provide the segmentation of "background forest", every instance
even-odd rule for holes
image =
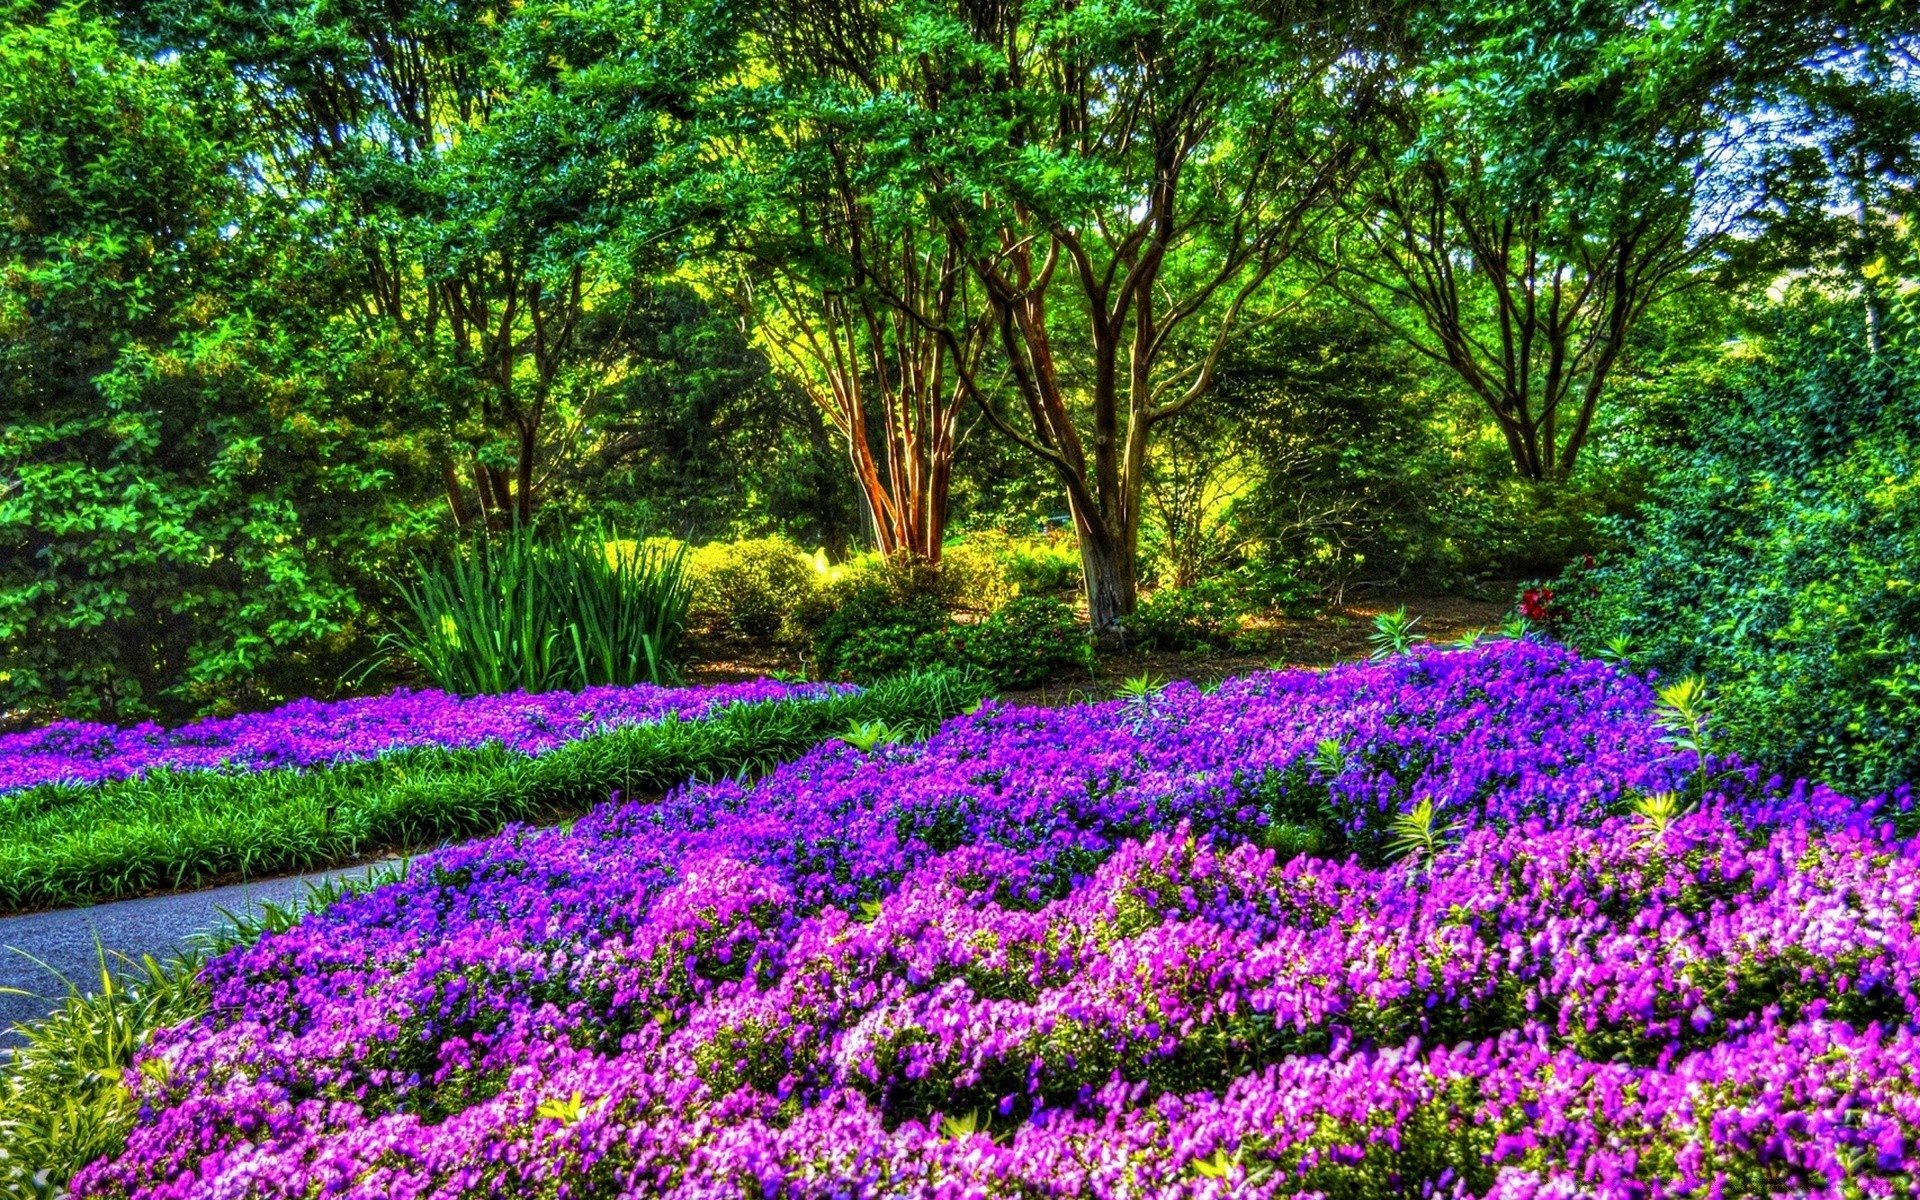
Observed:
[[[863,678],[953,657],[1019,687],[1122,644],[1259,651],[1266,617],[1414,590],[1526,597],[1526,620],[1587,650],[1709,679],[1728,727],[1770,762],[1864,789],[1920,776],[1912,729],[1920,696],[1920,247],[1912,221],[1920,123],[1913,13],[1898,3],[1373,3],[1369,0],[989,0],[498,3],[244,0],[63,5],[0,0],[0,714],[175,718],[458,672],[483,640],[500,652],[462,690],[670,675],[679,633],[780,642],[817,674]],[[531,626],[597,589],[633,600],[653,624],[605,633],[628,667],[595,666],[584,612],[560,634]]]

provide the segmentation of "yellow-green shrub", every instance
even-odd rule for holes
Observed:
[[[824,581],[823,564],[791,542],[778,536],[702,545],[690,554],[689,569],[694,584],[690,622],[711,629],[729,628],[756,637],[768,637],[779,631],[795,608],[819,590]]]

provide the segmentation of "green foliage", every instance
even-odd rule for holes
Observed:
[[[0,4],[0,263],[0,675],[0,710],[53,710],[76,716],[180,715],[228,703],[278,700],[324,686],[357,656],[381,572],[427,528],[405,497],[423,486],[422,471],[396,430],[380,372],[337,360],[330,346],[305,337],[328,301],[283,273],[279,242],[289,215],[241,185],[245,152],[219,103],[199,104],[182,63],[123,50],[112,28],[81,9]]]
[[[610,794],[641,795],[663,791],[694,777],[711,778],[763,771],[860,722],[882,723],[901,736],[921,736],[980,697],[985,689],[962,672],[932,671],[892,678],[859,695],[729,707],[706,719],[619,727],[533,758],[495,746],[453,750],[422,748],[308,771],[274,770],[253,773],[167,772],[85,788],[51,785],[0,795],[0,911],[35,908],[204,886],[236,875],[253,877],[309,871],[394,849],[489,833],[510,822],[552,820],[604,803]]]
[[[1072,607],[1049,595],[1025,595],[1015,598],[973,626],[960,626],[962,664],[980,670],[999,687],[1015,688],[1034,687],[1075,669],[1091,669],[1094,648]]]
[[[1143,673],[1136,676],[1128,677],[1116,688],[1115,695],[1144,708],[1166,685],[1166,680],[1150,673]]]
[[[1049,596],[1020,596],[972,624],[954,619],[936,592],[905,586],[897,579],[892,582],[871,581],[855,584],[820,623],[810,642],[821,676],[857,680],[879,679],[899,671],[943,666],[976,670],[996,686],[1014,688],[1036,686],[1072,668],[1090,666],[1091,646],[1072,608]]]
[[[870,752],[878,746],[891,745],[900,740],[900,735],[883,721],[863,721],[852,723],[838,735],[840,740],[862,752]]]
[[[902,594],[884,583],[863,583],[844,596],[819,627],[812,640],[812,650],[821,676],[836,679],[875,679],[925,664],[951,662],[959,656],[961,638],[947,611],[937,598],[926,593]]]
[[[1229,648],[1240,631],[1248,603],[1236,580],[1208,578],[1185,588],[1164,588],[1145,595],[1125,624],[1136,644],[1151,649],[1182,651]]]
[[[497,536],[479,536],[443,566],[417,565],[417,580],[398,585],[413,622],[383,639],[390,649],[409,658],[443,690],[465,695],[669,682],[676,678],[671,660],[685,626],[689,594],[684,548],[652,541],[635,543],[589,529],[547,540],[531,528],[519,527]]]
[[[1665,791],[1638,797],[1633,801],[1632,808],[1638,818],[1637,827],[1641,829],[1649,842],[1657,843],[1662,840],[1673,823],[1688,810],[1687,804],[1674,792]]]
[[[1460,828],[1459,823],[1441,823],[1431,798],[1424,798],[1411,810],[1396,816],[1390,824],[1389,857],[1431,861],[1445,844]]]
[[[1424,636],[1413,632],[1421,620],[1421,616],[1410,616],[1403,605],[1396,610],[1378,613],[1373,620],[1374,629],[1367,639],[1372,649],[1370,656],[1374,661],[1408,653],[1414,645],[1426,640]]]
[[[956,611],[981,614],[994,612],[1009,602],[1023,590],[1008,570],[1008,555],[1014,541],[1002,533],[991,531],[970,536],[943,546],[939,567],[939,589],[946,602]]]
[[[706,628],[729,628],[754,637],[770,637],[779,631],[800,604],[822,586],[822,572],[818,564],[793,543],[779,536],[708,544],[691,551],[688,568],[693,590],[689,618]]]
[[[1039,537],[1008,538],[1002,557],[1008,581],[1026,593],[1059,593],[1076,591],[1081,583],[1082,565],[1076,544],[1070,536],[1055,535]]]
[[[1665,741],[1677,749],[1693,755],[1697,763],[1697,782],[1701,795],[1706,793],[1711,749],[1711,718],[1708,708],[1708,692],[1705,682],[1697,676],[1686,676],[1675,682],[1659,688],[1654,713],[1655,720],[1666,732]]]
[[[1775,770],[1805,774],[1868,793],[1920,777],[1920,665],[1920,595],[1912,571],[1920,556],[1920,356],[1912,305],[1889,312],[1884,346],[1875,354],[1865,345],[1860,308],[1802,289],[1787,307],[1758,314],[1774,325],[1740,351],[1732,372],[1709,379],[1696,402],[1692,443],[1660,485],[1642,517],[1618,531],[1631,550],[1570,570],[1554,585],[1572,640],[1589,647],[1627,638],[1636,668],[1703,676],[1715,692],[1714,716],[1725,745]]]

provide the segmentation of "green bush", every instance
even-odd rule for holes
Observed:
[[[1569,638],[1592,650],[1625,650],[1633,667],[1705,675],[1715,694],[1714,712],[1736,747],[1773,770],[1816,776],[1862,793],[1920,779],[1920,586],[1914,568],[1920,559],[1920,326],[1911,305],[1890,314],[1884,347],[1875,355],[1864,344],[1858,305],[1822,299],[1809,290],[1768,316],[1775,324],[1725,380],[1693,397],[1694,444],[1661,482],[1638,519],[1616,530],[1631,550],[1568,570],[1554,585],[1551,605]]]
[[[223,878],[307,872],[392,850],[492,832],[508,822],[549,820],[588,809],[614,794],[641,795],[663,791],[687,780],[763,771],[858,721],[884,721],[889,727],[922,734],[973,702],[984,690],[963,672],[935,671],[892,678],[860,694],[731,706],[705,719],[622,726],[532,757],[494,745],[459,749],[421,748],[310,770],[281,769],[246,773],[164,771],[90,787],[50,785],[0,795],[0,911],[37,908],[204,886]]]
[[[970,535],[943,548],[938,574],[938,591],[949,606],[958,611],[984,614],[996,611],[1015,598],[1022,590],[1009,573],[1007,562],[1011,539],[996,530]]]
[[[952,663],[961,659],[962,645],[958,628],[937,596],[927,592],[904,592],[883,582],[861,582],[843,594],[813,635],[812,647],[821,677],[833,679],[870,680],[917,667]]]
[[[1144,648],[1186,652],[1201,649],[1226,649],[1232,645],[1241,628],[1247,602],[1239,586],[1231,580],[1205,580],[1185,588],[1164,588],[1145,595],[1124,624],[1132,640]]]
[[[819,624],[811,642],[819,673],[826,678],[862,681],[884,678],[899,671],[944,667],[973,670],[998,687],[1030,687],[1087,662],[1092,650],[1073,608],[1050,596],[1017,596],[974,624],[955,621],[936,590],[915,589],[909,580],[860,582],[839,596],[837,604]]]
[[[442,689],[464,695],[671,682],[677,676],[671,661],[685,627],[689,595],[684,548],[619,540],[597,531],[574,532],[549,541],[521,527],[500,536],[481,535],[448,562],[437,566],[417,564],[417,582],[399,586],[414,621],[385,639],[387,645],[413,661]]]
[[[689,619],[707,629],[730,629],[758,638],[771,637],[783,627],[797,606],[819,589],[822,575],[813,558],[791,542],[777,536],[703,545],[692,552],[688,563],[694,589]]]
[[[1093,646],[1072,607],[1051,596],[1019,596],[976,625],[963,628],[961,652],[966,664],[982,672],[999,687],[1016,688],[1036,686],[1075,668],[1090,668]]]
[[[1001,555],[1008,580],[1025,594],[1075,592],[1082,583],[1082,566],[1077,544],[1071,535],[1056,534],[1047,536],[1008,538]]]

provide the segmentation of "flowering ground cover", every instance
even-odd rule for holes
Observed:
[[[515,829],[417,861],[407,880],[349,899],[208,966],[209,1015],[157,1034],[129,1074],[139,1114],[124,1152],[80,1173],[74,1191],[91,1197],[861,1196],[1909,1196],[1920,1146],[1915,977],[1920,848],[1909,834],[1910,796],[1866,803],[1676,749],[1653,719],[1648,684],[1544,645],[1505,643],[1309,673],[1277,674],[1058,711],[985,706],[916,745],[824,746],[758,780],[699,783],[657,800],[610,803],[567,829]]]
[[[630,688],[460,699],[439,693],[410,693],[330,704],[296,703],[270,713],[205,722],[178,730],[65,724],[0,740],[0,836],[0,912],[201,885],[226,877],[306,870],[499,829],[504,823],[577,815],[615,793],[658,792],[694,778],[765,770],[858,721],[878,720],[923,730],[975,700],[978,689],[955,676],[921,675],[869,690],[762,682],[694,689]]]
[[[206,720],[170,729],[153,724],[122,726],[64,720],[37,729],[0,736],[0,792],[50,783],[84,785],[141,776],[152,770],[255,770],[323,765],[373,758],[402,748],[463,748],[495,743],[531,756],[606,729],[670,718],[696,720],[723,706],[821,698],[844,687],[759,681],[694,688],[670,688],[647,685],[591,688],[583,691],[462,697],[428,689],[337,701],[299,700],[270,711]]]

